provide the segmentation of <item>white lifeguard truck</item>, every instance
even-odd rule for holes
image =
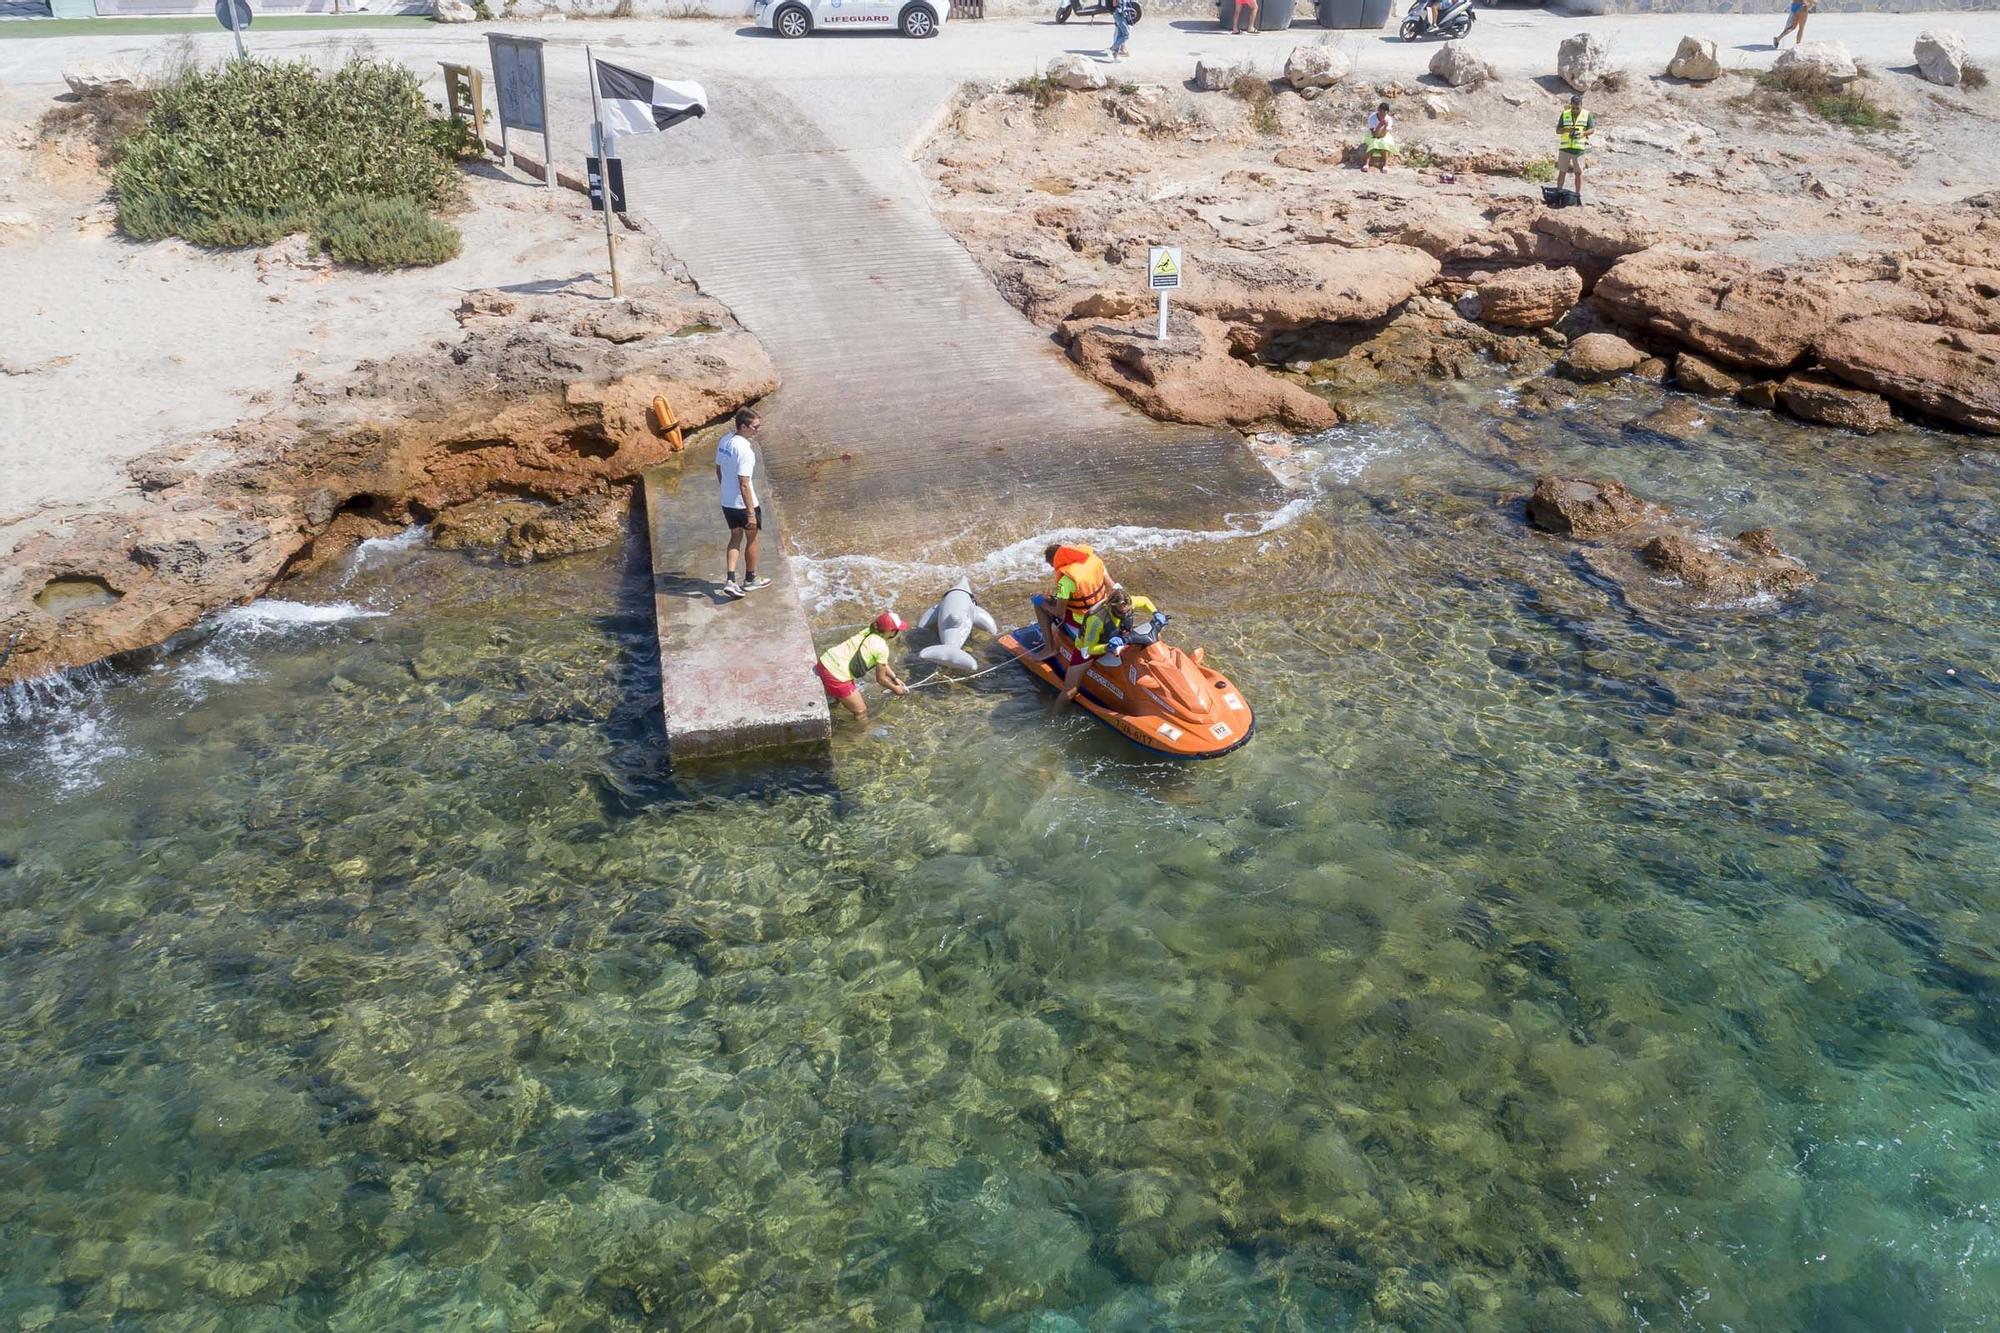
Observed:
[[[935,36],[949,15],[949,0],[757,0],[756,24],[786,38],[800,38],[819,30],[878,30],[894,27],[907,37],[920,39]]]

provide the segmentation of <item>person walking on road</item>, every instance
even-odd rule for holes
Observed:
[[[1773,50],[1778,48],[1787,34],[1794,34],[1795,47],[1803,41],[1807,19],[1817,6],[1819,0],[1791,0],[1787,23],[1773,43]]]
[[[1118,0],[1113,9],[1114,27],[1114,38],[1109,54],[1113,62],[1129,58],[1128,42],[1135,4],[1133,0]]]
[[[1590,149],[1590,139],[1594,131],[1594,115],[1583,107],[1584,99],[1582,93],[1573,93],[1569,105],[1560,115],[1557,123],[1558,143],[1556,189],[1561,190],[1566,175],[1574,177],[1577,202],[1582,203],[1584,157]]]
[[[1234,21],[1231,31],[1233,35],[1256,31],[1258,5],[1257,0],[1235,0]]]
[[[762,514],[755,490],[756,451],[752,442],[762,426],[761,416],[748,406],[736,412],[733,429],[718,442],[715,455],[715,469],[724,519],[729,531],[725,560],[726,572],[722,592],[732,598],[742,598],[747,592],[770,586],[770,580],[757,575],[759,533],[762,525]],[[739,550],[742,554],[743,576],[739,586],[737,571]]]

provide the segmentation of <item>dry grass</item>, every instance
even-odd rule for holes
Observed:
[[[79,133],[88,138],[104,167],[114,165],[122,154],[124,142],[147,121],[154,104],[154,94],[150,88],[126,87],[58,104],[43,116],[39,126],[40,138],[48,140]]]
[[[1961,72],[1961,86],[1968,91],[1978,91],[1988,86],[1989,78],[1983,67],[1968,62],[1963,65]]]

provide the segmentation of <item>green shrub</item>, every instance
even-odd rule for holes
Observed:
[[[318,212],[312,226],[315,244],[325,249],[336,261],[374,268],[412,267],[441,263],[458,255],[461,238],[456,229],[428,213],[416,200],[405,196],[384,198],[343,195]]]
[[[1788,99],[1827,121],[1856,129],[1897,129],[1901,122],[1896,114],[1879,106],[1863,93],[1841,91],[1817,71],[1806,68],[1796,68],[1781,72],[1766,72],[1755,76],[1760,92],[1750,105],[1770,109]]]
[[[1531,160],[1524,164],[1520,170],[1521,177],[1529,182],[1540,183],[1553,182],[1558,174],[1553,156],[1545,155]]]
[[[112,179],[122,229],[139,240],[177,234],[202,244],[256,244],[298,224],[340,196],[401,197],[430,210],[454,202],[462,191],[454,160],[465,141],[463,127],[431,115],[415,76],[396,64],[355,58],[328,76],[306,62],[233,61],[215,70],[195,70],[154,92],[154,108],[144,127],[128,138]]]
[[[1398,155],[1401,165],[1417,170],[1428,170],[1443,167],[1444,161],[1424,145],[1414,144],[1399,148]]]

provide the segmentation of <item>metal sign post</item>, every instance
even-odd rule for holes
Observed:
[[[243,37],[243,30],[251,26],[253,16],[246,0],[216,0],[215,11],[217,21],[233,34],[239,59],[248,59],[248,53]]]
[[[551,135],[548,123],[545,68],[543,58],[543,39],[488,33],[501,135],[502,165],[512,164],[507,130],[511,128],[540,133],[543,140],[544,184],[552,189],[556,185]]]
[[[604,223],[613,298],[623,296],[617,266],[615,240],[612,227],[613,212],[609,174],[610,166],[614,159],[615,138],[603,124],[596,63],[587,44],[585,48],[593,110],[593,143],[598,159],[605,164],[605,194]]]
[[[1164,342],[1168,336],[1168,292],[1181,287],[1182,271],[1182,260],[1180,247],[1150,247],[1149,264],[1149,283],[1159,296],[1157,338]]]

